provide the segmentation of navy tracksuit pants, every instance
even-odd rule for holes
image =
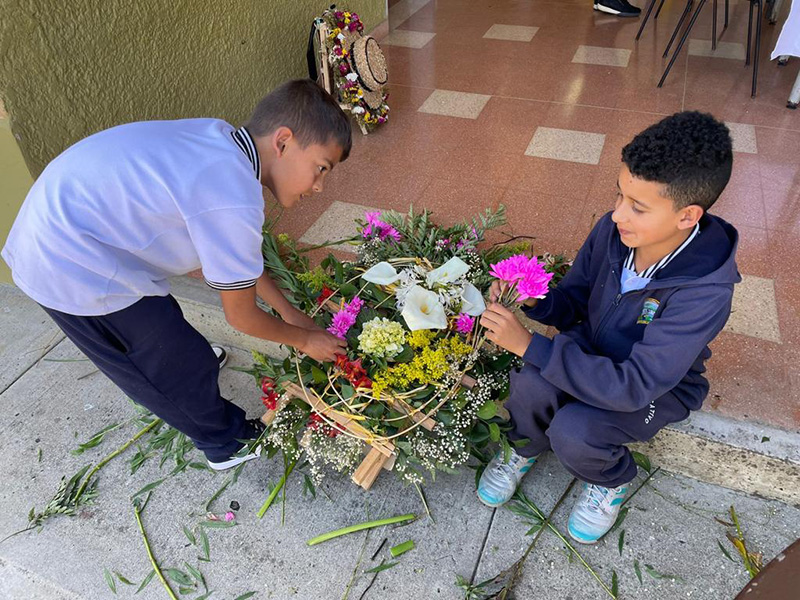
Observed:
[[[242,447],[238,440],[247,438],[245,412],[221,396],[218,385],[219,366],[217,358],[206,339],[186,321],[176,300],[170,295],[145,297],[126,309],[100,316],[75,316],[43,307],[72,342],[107,376],[133,400],[148,409],[176,429],[187,435],[209,459],[216,462],[227,460]]]
[[[649,440],[667,424],[684,420],[689,414],[689,410],[674,394],[668,393],[651,402],[647,407],[635,412],[618,412],[597,408],[576,400],[544,379],[537,367],[526,363],[522,368],[511,373],[511,392],[505,406],[510,412],[514,428],[508,435],[513,440],[528,438],[531,442],[516,451],[523,456],[534,456],[551,448],[565,468],[581,480],[606,487],[617,487],[631,481],[636,476],[637,468],[632,456],[625,443]]]

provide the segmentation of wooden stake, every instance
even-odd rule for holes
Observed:
[[[373,447],[370,451],[367,456],[352,475],[352,481],[366,490],[369,490],[377,478],[382,468],[389,458],[380,452],[380,451]]]

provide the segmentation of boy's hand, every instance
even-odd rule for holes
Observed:
[[[507,283],[495,279],[490,286],[490,302],[494,303],[498,302],[500,295],[507,289]],[[530,308],[535,306],[538,300],[534,298],[523,301],[525,302],[521,303]]]
[[[340,339],[324,330],[306,330],[307,338],[305,342],[297,346],[298,349],[319,362],[331,362],[335,360],[335,354],[345,354],[347,345],[345,340]]]
[[[532,336],[510,310],[497,303],[491,303],[481,317],[481,324],[488,330],[486,336],[491,341],[510,352],[522,357],[530,344]]]
[[[290,324],[303,329],[323,331],[323,328],[316,324],[314,320],[306,314],[292,306],[290,308],[285,310],[281,315],[284,321]]]

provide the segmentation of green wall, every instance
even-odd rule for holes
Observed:
[[[6,122],[0,112],[0,158],[3,162],[2,179],[6,179],[7,162],[17,160],[11,183],[4,181],[0,190],[0,246],[30,183],[19,169],[14,139],[30,173],[37,177],[46,164],[68,146],[92,133],[123,122],[203,116],[223,118],[235,124],[244,120],[263,95],[283,80],[306,76],[305,51],[311,20],[330,5],[330,0],[66,0],[4,0],[0,13],[0,97],[9,116]],[[338,6],[359,13],[368,31],[386,20],[386,0],[351,0]]]

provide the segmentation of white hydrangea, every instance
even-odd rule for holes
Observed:
[[[393,358],[402,352],[405,341],[405,331],[400,323],[381,317],[376,317],[363,325],[362,332],[358,337],[360,351],[366,354],[377,357]]]

